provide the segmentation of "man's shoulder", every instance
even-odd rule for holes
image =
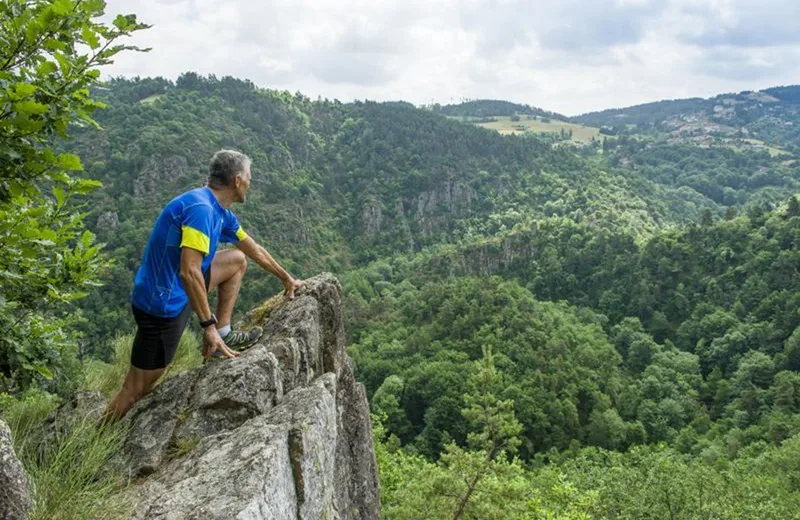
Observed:
[[[185,210],[191,207],[202,210],[207,208],[209,211],[213,211],[213,203],[209,200],[207,192],[204,188],[197,188],[185,192],[177,196],[170,201],[167,206],[174,210],[181,211]]]
[[[226,209],[223,209],[225,218],[233,222],[238,222],[238,219],[234,212],[230,209],[228,208],[224,208]]]
[[[172,201],[176,201],[178,200],[188,202],[192,202],[205,203],[210,204],[210,202],[207,191],[209,191],[202,187],[201,188],[197,188],[186,191],[175,197]]]

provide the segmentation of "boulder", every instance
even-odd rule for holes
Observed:
[[[132,519],[373,519],[380,518],[378,479],[367,399],[363,386],[355,381],[352,363],[346,353],[341,311],[341,285],[327,273],[308,280],[292,302],[279,295],[246,315],[241,326],[259,324],[265,332],[255,345],[236,359],[216,361],[165,381],[130,411],[125,420],[130,431],[117,460],[137,482],[131,490],[138,505]]]
[[[0,520],[23,520],[27,518],[32,505],[29,493],[27,476],[21,463],[17,457],[13,447],[11,432],[5,422],[0,419]]]

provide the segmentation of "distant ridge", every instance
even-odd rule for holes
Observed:
[[[608,129],[614,133],[642,133],[668,135],[670,139],[686,140],[690,138],[708,145],[708,139],[724,140],[739,139],[741,144],[779,147],[784,150],[792,150],[800,146],[800,85],[774,87],[758,91],[749,90],[736,93],[723,93],[707,99],[697,98],[658,101],[624,108],[612,109],[589,113],[570,118],[569,122]]]
[[[701,110],[707,105],[708,100],[701,98],[688,98],[686,99],[664,100],[621,108],[607,109],[600,111],[592,112],[569,118],[573,122],[594,126],[612,126],[621,122],[629,124],[652,124],[663,119],[685,113]]]
[[[532,115],[562,121],[568,121],[567,117],[563,115],[528,105],[509,102],[510,101],[482,99],[469,101],[463,103],[443,106],[438,104],[432,105],[430,108],[433,112],[447,116],[464,117],[484,117],[499,116]]]
[[[581,114],[567,119],[572,122],[599,126],[613,124],[621,119],[626,119],[626,123],[651,124],[672,116],[712,108],[716,104],[727,101],[735,101],[739,103],[775,103],[800,104],[800,85],[788,85],[768,88],[758,91],[747,90],[737,93],[726,93],[707,98],[690,98],[663,100],[625,107],[608,109]]]
[[[800,104],[800,85],[790,85],[788,86],[782,86],[765,89],[763,92],[777,98],[783,102],[795,104]]]

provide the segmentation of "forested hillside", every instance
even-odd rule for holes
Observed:
[[[116,260],[107,277],[107,285],[80,304],[95,317],[86,324],[90,352],[103,356],[103,342],[131,324],[125,304],[131,277],[159,208],[181,190],[203,184],[209,156],[222,146],[240,149],[254,158],[254,181],[248,203],[238,211],[249,232],[301,275],[327,269],[338,273],[380,258],[417,253],[427,247],[444,243],[469,243],[518,226],[529,227],[536,218],[559,216],[605,229],[624,229],[638,239],[648,237],[662,224],[698,221],[704,210],[722,212],[716,201],[679,183],[657,183],[629,169],[615,167],[532,137],[509,137],[461,124],[404,104],[313,102],[304,96],[256,89],[251,83],[230,78],[217,79],[185,74],[174,84],[160,79],[114,80],[99,95],[109,106],[97,116],[104,131],[77,131],[68,148],[83,157],[87,175],[104,183],[104,189],[93,195],[91,225]],[[255,277],[244,293],[245,303],[253,303],[253,295],[263,293],[264,284]]]
[[[474,100],[452,105],[434,105],[430,107],[433,112],[447,116],[484,118],[488,117],[499,116],[532,115],[563,121],[568,121],[567,117],[557,113],[528,105],[518,104],[500,100]]]
[[[591,514],[607,518],[643,518],[637,503],[660,500],[650,488],[633,488],[637,501],[624,501],[618,493],[659,463],[658,477],[675,483],[711,480],[715,496],[738,496],[740,508],[761,500],[763,518],[785,518],[798,484],[787,465],[773,469],[771,484],[747,480],[769,460],[792,458],[800,426],[800,205],[796,200],[800,170],[795,162],[766,151],[705,147],[628,133],[583,147],[565,146],[532,135],[504,136],[401,103],[343,103],[260,89],[245,81],[185,74],[174,83],[159,79],[114,80],[97,95],[110,106],[97,117],[104,130],[75,130],[67,149],[83,157],[87,175],[105,185],[92,196],[89,223],[114,261],[103,277],[104,286],[78,302],[88,355],[108,357],[112,337],[131,328],[127,295],[151,225],[163,204],[182,190],[203,184],[209,157],[217,148],[234,147],[253,157],[253,185],[246,204],[235,209],[247,230],[300,278],[330,269],[343,280],[350,349],[376,415],[384,496],[391,518],[416,518],[470,503],[491,518],[491,511],[528,510],[560,504],[553,514]],[[273,279],[250,270],[239,307],[248,308],[261,295],[279,290]],[[733,502],[711,501],[674,517],[694,519],[703,506],[724,518],[733,518]],[[459,475],[475,485],[457,491],[455,504],[434,491]],[[411,498],[425,481],[433,491],[426,513],[413,513]],[[533,486],[552,495],[533,504],[523,491]],[[746,482],[753,495],[744,496],[729,480]]]
[[[315,102],[301,96],[262,90],[244,81],[184,75],[175,84],[162,80],[114,80],[100,96],[111,106],[98,117],[104,132],[79,132],[69,147],[83,158],[90,176],[105,183],[93,202],[92,228],[115,260],[101,289],[79,304],[92,319],[84,324],[92,355],[105,356],[109,337],[130,328],[126,296],[152,222],[162,205],[181,190],[202,184],[209,155],[219,147],[239,148],[254,158],[254,181],[249,200],[237,210],[247,230],[300,276],[331,269],[345,280],[352,349],[370,394],[398,391],[399,415],[389,417],[388,432],[435,458],[448,438],[465,441],[467,429],[457,412],[468,364],[481,356],[481,346],[492,345],[500,368],[510,370],[517,415],[525,428],[524,457],[577,442],[615,448],[691,435],[690,425],[701,417],[725,421],[715,435],[722,439],[734,427],[762,440],[796,431],[791,419],[774,425],[775,384],[791,381],[793,353],[783,351],[798,324],[797,235],[796,207],[765,214],[764,204],[785,200],[798,186],[798,169],[775,162],[769,155],[675,145],[646,146],[634,138],[615,142],[597,159],[529,137],[501,136],[401,104]],[[761,393],[744,394],[740,364],[759,363]],[[275,282],[252,272],[242,296],[245,307]],[[742,414],[743,398],[757,399]]]
[[[769,146],[796,154],[800,143],[800,86],[795,85],[766,89],[762,91],[746,91],[738,93],[723,94],[707,99],[696,98],[655,102],[626,108],[606,110],[574,117],[571,121],[589,125],[606,127],[609,133],[618,134],[635,133],[703,144],[764,147]]]

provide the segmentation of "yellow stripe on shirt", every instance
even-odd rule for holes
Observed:
[[[250,237],[248,237],[248,236],[241,226],[240,226],[236,232],[236,236],[239,241],[243,241]]]
[[[188,247],[203,252],[205,256],[209,254],[210,246],[210,240],[208,236],[200,231],[188,226],[182,226],[182,237],[180,247]]]

